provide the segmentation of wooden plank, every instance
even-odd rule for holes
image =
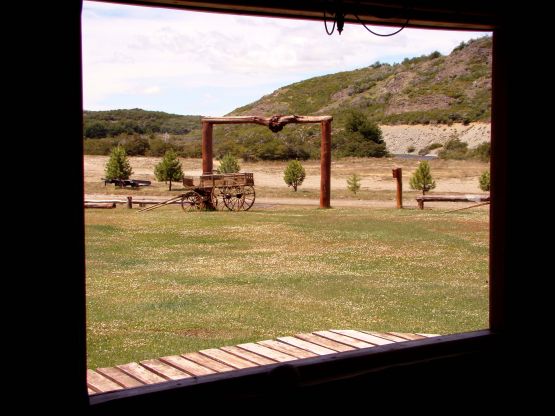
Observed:
[[[126,388],[130,388],[145,385],[143,383],[130,376],[119,369],[114,367],[109,367],[105,368],[98,368],[96,371],[104,376],[121,385]]]
[[[167,380],[157,374],[150,371],[136,363],[131,363],[115,366],[127,374],[146,384],[153,384],[163,382]]]
[[[483,202],[490,201],[490,195],[470,195],[432,195],[418,196],[415,198],[417,201],[432,202],[467,202]]]
[[[316,357],[317,354],[307,351],[297,347],[274,340],[266,340],[258,342],[259,344],[272,349],[285,353],[300,359],[307,358]]]
[[[336,351],[330,349],[298,338],[287,336],[289,337],[279,337],[278,340],[287,344],[295,346],[306,350],[314,353],[318,355],[323,355],[336,353]]]
[[[213,348],[215,349],[205,349],[198,352],[220,362],[238,369],[241,369],[255,367],[258,365],[256,364],[241,358],[222,350]]]
[[[98,393],[89,387],[87,387],[88,394],[91,395]]]
[[[357,348],[368,348],[376,345],[369,343],[354,338],[339,334],[328,331],[318,331],[313,333],[315,334],[329,339],[338,342]]]
[[[333,330],[331,331],[337,333],[361,340],[367,342],[377,345],[383,345],[390,344],[394,341],[389,340],[367,333],[354,330]]]
[[[244,343],[237,346],[246,350],[263,356],[269,358],[278,362],[285,362],[297,360],[294,356],[269,348],[265,346],[254,343]]]
[[[296,338],[316,344],[333,350],[339,352],[351,351],[356,348],[319,336],[314,334],[308,334],[304,333],[295,335]]]
[[[111,209],[116,208],[116,203],[87,203],[85,202],[84,204],[84,208],[106,209]]]
[[[360,331],[381,338],[395,342],[401,342],[406,341],[406,339],[387,333],[380,333],[368,331]]]
[[[92,370],[87,370],[87,387],[98,392],[104,392],[118,390],[123,389],[123,387],[115,382]]]
[[[207,357],[197,352],[185,354],[181,354],[185,358],[203,366],[211,369],[217,372],[224,372],[234,370],[234,368],[220,362]]]
[[[219,349],[221,349],[237,356],[243,358],[252,362],[259,365],[264,365],[275,364],[277,361],[265,357],[243,349],[239,348],[235,346],[226,346]]]
[[[149,360],[145,360],[140,362],[141,365],[151,371],[168,380],[175,380],[187,378],[191,377],[189,374],[182,371],[161,361],[154,359]]]
[[[413,340],[424,339],[425,337],[420,335],[408,333],[393,332],[389,332],[389,334],[396,336],[397,336],[406,340]]]
[[[178,369],[194,376],[199,376],[217,373],[211,369],[198,364],[181,356],[174,355],[176,356],[171,356],[161,357],[159,360]]]

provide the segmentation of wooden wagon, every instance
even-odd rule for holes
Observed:
[[[183,182],[184,187],[189,190],[182,197],[181,206],[186,211],[190,211],[202,209],[227,209],[233,211],[249,210],[255,202],[255,193],[253,173],[231,173],[229,174],[206,174],[199,177],[184,177]]]

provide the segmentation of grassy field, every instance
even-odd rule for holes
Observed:
[[[86,211],[88,336],[88,367],[109,366],[133,361],[309,331],[337,328],[437,333],[452,333],[487,327],[488,210],[477,209],[445,214],[438,211],[355,209],[275,208],[248,212],[204,212],[184,214],[178,207],[168,207],[145,213],[124,209]]]

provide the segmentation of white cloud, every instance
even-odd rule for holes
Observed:
[[[145,88],[143,91],[144,94],[155,94],[160,93],[161,90],[160,87],[156,86],[152,86]]]
[[[420,30],[406,29],[392,38],[381,38],[370,34],[358,25],[347,25],[342,35],[327,36],[322,23],[282,19],[260,18],[115,5],[102,3],[85,2],[83,12],[83,64],[85,109],[108,108],[116,97],[142,95],[167,95],[167,103],[175,103],[179,98],[175,94],[206,88],[248,88],[259,87],[260,95],[272,92],[265,89],[269,86],[282,85],[318,74],[330,73],[367,66],[378,60],[385,62],[429,53],[436,50],[446,54],[462,41],[481,36],[479,33]],[[375,28],[383,34],[394,28]],[[168,108],[159,108],[163,111],[178,111]],[[237,102],[235,106],[244,105],[248,102]],[[222,101],[231,102],[229,96]]]

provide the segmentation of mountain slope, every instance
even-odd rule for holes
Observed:
[[[366,113],[368,117],[381,124],[415,124],[490,121],[491,71],[491,37],[484,37],[459,45],[449,56],[443,56],[437,52],[424,56],[405,60],[401,63],[393,65],[376,63],[366,68],[313,78],[283,87],[255,102],[234,110],[230,115],[248,115],[301,114],[306,115],[331,114],[341,125],[345,111],[355,107]]]
[[[84,111],[83,115],[84,127],[84,137],[89,138],[94,138],[113,137],[122,134],[149,134],[156,133],[185,134],[197,128],[200,124],[200,116],[186,116],[154,111],[150,111],[139,109],[119,109],[121,110],[99,111]]]

